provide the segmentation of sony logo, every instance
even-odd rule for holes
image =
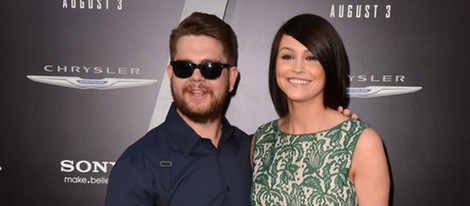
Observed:
[[[114,167],[115,162],[101,161],[93,161],[81,160],[74,162],[76,161],[70,160],[63,160],[60,162],[61,168],[61,172],[65,172],[69,173],[72,172],[77,171],[81,173],[87,173],[91,172],[94,173],[98,173],[102,172],[103,173],[107,173],[109,168],[110,169],[113,165]]]

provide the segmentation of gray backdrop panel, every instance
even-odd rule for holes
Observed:
[[[185,1],[123,1],[121,11],[117,0],[101,1],[103,8],[98,10],[98,1],[85,1],[85,8],[81,9],[78,0],[76,8],[72,8],[72,1],[49,0],[45,1],[9,0],[0,6],[2,70],[0,85],[1,104],[0,159],[0,204],[25,205],[102,205],[106,187],[106,181],[113,163],[126,147],[135,141],[147,131],[168,58],[168,37],[170,30],[177,26]],[[336,27],[343,39],[351,61],[352,87],[379,86],[422,86],[420,91],[408,94],[363,99],[351,98],[350,108],[380,132],[387,150],[393,178],[393,205],[470,205],[470,157],[468,136],[463,132],[470,127],[466,106],[470,103],[470,90],[466,83],[470,73],[468,69],[470,49],[468,34],[470,27],[470,1],[370,1],[318,0],[269,1],[229,0],[225,19],[236,31],[239,40],[241,81],[227,114],[232,123],[249,133],[255,132],[257,126],[276,117],[267,89],[267,73],[270,45],[275,31],[287,19],[299,13],[316,13],[328,19]],[[157,83],[147,86],[109,90],[81,90],[38,83],[27,79],[26,75],[74,76],[92,79],[115,78],[154,79]],[[339,7],[353,5],[353,13],[360,7],[359,17],[340,17]],[[366,5],[377,5],[377,17],[364,18]],[[86,73],[85,68],[101,67],[103,72],[91,69]],[[45,71],[46,65],[52,65],[53,71]],[[131,73],[131,68],[137,68],[140,73]],[[119,68],[127,68],[126,72],[116,72]],[[393,81],[399,77],[404,77],[404,81]],[[385,17],[390,7],[390,18]]]

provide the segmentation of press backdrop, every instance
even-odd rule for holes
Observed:
[[[393,179],[392,203],[397,206],[436,205],[470,205],[470,173],[469,118],[470,90],[468,85],[470,74],[470,1],[420,0],[416,1],[394,0],[224,0],[192,0],[182,1],[148,0],[131,1],[127,0],[7,0],[0,4],[1,39],[0,82],[0,205],[103,205],[109,174],[115,161],[124,149],[162,121],[171,102],[167,77],[164,71],[169,59],[168,44],[169,33],[182,19],[195,10],[217,14],[233,27],[239,39],[239,68],[241,77],[237,92],[226,114],[230,121],[248,133],[253,133],[259,125],[277,117],[268,94],[267,74],[270,45],[277,28],[290,17],[302,13],[315,13],[329,20],[337,29],[344,41],[351,63],[351,110],[379,131],[386,147]]]

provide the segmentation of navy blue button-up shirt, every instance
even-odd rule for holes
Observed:
[[[182,206],[194,205],[207,206],[219,206],[226,205],[239,206],[250,205],[251,169],[249,158],[250,139],[247,134],[232,125],[224,118],[222,122],[222,135],[217,148],[213,146],[209,139],[202,138],[190,127],[183,120],[176,111],[175,106],[172,105],[164,123],[149,132],[126,150],[117,161],[111,172],[106,199],[106,206],[156,205],[159,198],[159,191],[162,186],[160,160],[160,141],[159,130],[165,130],[164,134],[167,136],[168,152],[169,159],[172,163],[170,170],[170,182],[169,205]]]

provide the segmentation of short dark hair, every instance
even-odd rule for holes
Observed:
[[[188,35],[201,35],[208,36],[214,38],[220,42],[223,46],[224,52],[227,58],[228,64],[236,66],[238,58],[238,48],[237,39],[235,34],[231,27],[226,23],[215,15],[198,12],[194,12],[180,23],[176,29],[172,30],[170,37],[170,41],[169,45],[170,51],[170,57],[173,61],[176,54],[176,44],[180,37]]]
[[[339,35],[332,25],[325,19],[319,16],[312,14],[302,14],[292,18],[282,25],[276,34],[272,44],[269,69],[269,86],[271,98],[278,114],[281,118],[286,116],[289,112],[287,102],[287,95],[278,87],[276,79],[276,63],[280,41],[285,34],[291,36],[304,45],[313,55],[317,57],[325,72],[326,80],[324,92],[324,106],[336,109],[340,106],[347,107],[349,100],[346,90],[350,83],[348,76],[350,72],[350,68],[347,54],[342,41]]]

